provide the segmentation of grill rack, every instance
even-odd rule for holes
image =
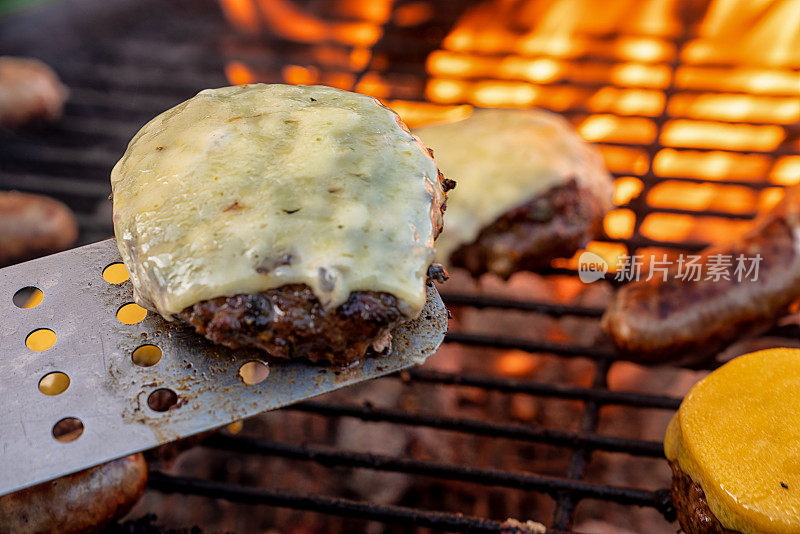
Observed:
[[[0,188],[45,193],[62,199],[77,212],[83,244],[111,235],[107,177],[127,141],[146,120],[205,87],[225,85],[224,66],[232,57],[246,59],[263,77],[281,81],[281,67],[288,63],[315,65],[323,71],[328,67],[307,54],[309,47],[275,37],[233,38],[216,5],[212,0],[136,3],[129,1],[76,0],[41,12],[0,18],[0,52],[40,57],[55,66],[71,90],[64,120],[51,126],[26,128],[20,133],[0,132]],[[652,507],[671,521],[675,515],[667,491],[607,486],[582,481],[593,451],[609,451],[654,458],[663,457],[660,443],[597,434],[600,407],[615,405],[671,411],[677,409],[680,398],[608,390],[607,374],[616,357],[610,347],[548,342],[455,331],[448,334],[446,343],[494,349],[513,349],[568,358],[589,358],[595,364],[590,388],[509,378],[415,369],[386,379],[451,387],[464,386],[502,393],[584,401],[578,431],[566,432],[529,426],[326,402],[304,402],[287,409],[334,418],[355,418],[363,421],[438,428],[471,435],[499,436],[526,442],[551,444],[571,450],[569,465],[563,478],[353,452],[333,448],[275,442],[218,434],[202,443],[209,449],[284,458],[332,467],[357,467],[538,492],[551,496],[556,504],[548,533],[569,531],[577,504],[584,499],[597,499],[627,505]],[[153,470],[149,484],[154,490],[310,511],[395,524],[463,532],[508,532],[503,522],[478,517],[339,498],[239,486],[216,481],[173,476]],[[652,247],[684,251],[701,250],[707,243],[688,241],[673,242],[648,238],[641,233],[641,222],[650,212],[749,220],[754,213],[652,207],[646,199],[653,187],[664,180],[741,186],[757,191],[777,186],[767,181],[707,180],[694,177],[661,177],[653,169],[654,156],[666,146],[660,142],[662,127],[673,118],[665,104],[659,116],[640,116],[656,123],[655,141],[645,145],[608,142],[601,144],[643,149],[649,162],[645,173],[613,172],[614,177],[634,176],[643,182],[643,190],[624,206],[637,213],[636,224],[631,238],[602,240],[625,245],[629,251]],[[443,35],[434,32],[433,43],[389,22],[373,51],[395,57],[386,76],[402,75],[415,81],[392,98],[423,99],[424,61]],[[442,296],[449,306],[524,312],[532,316],[600,318],[603,309],[446,292]],[[782,125],[787,139],[774,151],[728,151],[743,154],[797,155],[798,124]],[[458,8],[444,1],[428,24],[429,28],[448,29],[471,1]],[[677,52],[668,64],[671,83],[662,90],[667,100],[677,92],[673,76],[682,63]],[[578,104],[559,111],[576,120],[597,112]],[[591,90],[614,84],[567,80],[554,83]],[[614,59],[585,55],[572,61],[615,63]],[[547,274],[573,276],[575,270],[555,267]],[[679,52],[690,34],[675,37],[671,42]],[[798,336],[797,328],[774,329],[773,334]],[[324,43],[335,50],[352,51],[345,44]],[[369,66],[352,74],[357,81],[369,71]],[[707,151],[716,149],[686,147],[675,150]],[[691,27],[690,15],[684,15],[685,28]],[[40,39],[49,28],[53,39]],[[265,46],[274,52],[263,56]]]

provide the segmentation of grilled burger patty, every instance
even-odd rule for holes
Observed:
[[[737,534],[738,531],[727,529],[722,525],[710,509],[704,492],[700,485],[693,481],[676,463],[671,461],[669,464],[672,471],[672,482],[670,490],[673,503],[677,513],[679,523],[684,531],[688,534]]]
[[[180,312],[179,318],[192,326],[211,341],[233,348],[254,347],[264,350],[274,357],[285,358],[303,357],[310,360],[342,364],[361,358],[371,347],[378,354],[387,344],[390,330],[409,319],[400,311],[396,297],[385,292],[363,291],[352,292],[347,300],[335,309],[326,310],[306,284],[292,284],[258,293],[216,298],[200,302]]]
[[[505,213],[482,231],[474,242],[460,247],[450,257],[451,265],[467,269],[474,277],[489,271],[505,279],[518,270],[540,270],[548,267],[552,258],[570,256],[585,245],[600,230],[605,210],[603,203],[596,196],[579,185],[576,179],[571,179],[564,185],[554,187],[527,203]]]
[[[685,397],[666,429],[664,440],[664,455],[670,463],[673,475],[671,494],[681,525],[688,534],[707,533],[783,534],[800,532],[800,467],[796,460],[800,455],[800,406],[795,400],[800,387],[800,349],[777,348],[759,351],[735,358],[700,380]]]
[[[599,152],[585,143],[561,116],[541,110],[476,109],[469,117],[457,122],[427,126],[414,130],[420,138],[433,151],[437,164],[447,176],[457,181],[458,186],[448,197],[448,214],[443,233],[437,241],[437,259],[446,265],[466,268],[474,277],[488,272],[506,278],[518,270],[540,270],[548,267],[554,258],[571,256],[600,230],[603,215],[611,208],[612,182]]]
[[[435,257],[434,240],[441,230],[446,190],[454,185],[439,172],[431,154],[393,112],[372,98],[327,87],[252,84],[204,91],[154,119],[137,134],[112,172],[115,233],[122,258],[130,274],[136,301],[170,320],[181,319],[212,341],[231,347],[257,347],[280,359],[300,357],[316,361],[347,362],[388,347],[390,329],[417,316],[426,303],[426,271]]]

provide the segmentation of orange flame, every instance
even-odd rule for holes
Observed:
[[[255,3],[251,0],[220,0],[223,11],[225,15],[233,26],[248,33],[254,33],[260,29],[259,17]]]
[[[610,3],[587,0],[487,0],[469,8],[427,60],[426,103],[405,100],[405,87],[388,73],[388,56],[372,49],[390,18],[396,27],[409,28],[429,22],[436,14],[428,2],[330,0],[323,11],[332,18],[321,18],[300,8],[296,0],[220,0],[224,13],[234,26],[246,32],[268,31],[285,39],[314,44],[308,64],[289,64],[282,69],[283,81],[294,84],[322,83],[375,96],[397,110],[410,127],[464,118],[474,106],[527,108],[537,106],[557,111],[568,109],[582,137],[597,143],[609,169],[622,177],[615,180],[614,201],[618,207],[604,218],[604,231],[614,239],[630,238],[637,220],[626,204],[643,194],[645,173],[667,178],[647,191],[643,200],[656,209],[717,210],[745,215],[775,204],[783,192],[777,186],[758,191],[729,182],[761,182],[782,186],[800,184],[800,155],[769,156],[777,146],[800,149],[800,140],[786,139],[789,125],[800,123],[800,5],[797,0],[712,0],[696,37],[680,50],[672,40],[681,33],[679,0],[620,0]],[[641,234],[652,239],[712,241],[742,230],[748,221],[654,212],[641,221]],[[260,75],[242,61],[231,61],[224,70],[232,84],[253,83]],[[623,244],[592,242],[589,247],[615,266],[617,256],[627,252]],[[521,360],[512,354],[506,368],[499,371],[513,375]],[[663,145],[651,162],[648,147],[657,142]],[[683,177],[710,180],[705,185],[674,179]],[[576,267],[576,257],[556,263]],[[683,64],[673,71],[677,58]]]

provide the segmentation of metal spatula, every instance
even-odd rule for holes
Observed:
[[[234,351],[216,346],[180,324],[167,322],[150,312],[137,324],[125,324],[116,317],[121,307],[133,301],[131,282],[108,283],[101,274],[108,265],[121,261],[114,240],[108,240],[0,270],[0,495],[127,455],[346,386],[422,363],[443,341],[448,315],[435,289],[429,287],[427,304],[418,318],[395,329],[390,354],[343,369],[294,361],[268,363],[268,376],[260,383],[248,385],[253,374],[261,379],[267,373],[262,363],[244,364],[263,361],[264,352],[245,350]],[[29,308],[13,296],[25,288],[38,288],[42,293],[41,302]],[[134,358],[134,352],[142,346],[146,357]],[[255,365],[257,373],[248,372]]]

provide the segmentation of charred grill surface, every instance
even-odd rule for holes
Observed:
[[[573,179],[564,185],[556,187],[526,203],[504,214],[482,231],[474,242],[459,248],[452,254],[450,260],[453,265],[465,268],[475,277],[490,272],[505,279],[518,270],[539,270],[548,268],[552,259],[558,257],[569,257],[586,244],[599,231],[604,213],[602,204],[593,193],[580,185]]]
[[[233,348],[256,347],[278,358],[305,358],[312,361],[345,364],[361,358],[370,350],[381,353],[387,346],[390,330],[410,318],[399,310],[397,298],[387,293],[367,291],[354,291],[343,304],[332,310],[326,310],[309,287],[303,284],[291,284],[259,293],[216,298],[198,303],[180,312],[179,317],[211,341]]]

